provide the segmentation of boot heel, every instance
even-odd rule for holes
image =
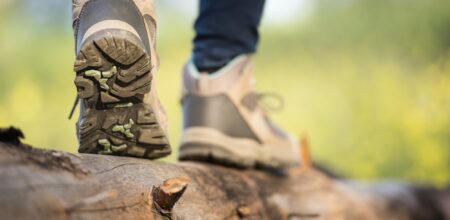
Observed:
[[[74,69],[76,73],[75,83],[79,97],[86,100],[89,107],[94,107],[98,109],[113,107],[115,104],[134,103],[141,103],[145,94],[150,91],[152,76],[152,66],[150,57],[144,50],[142,45],[137,44],[136,37],[132,34],[124,31],[110,30],[105,30],[86,40],[76,58]]]

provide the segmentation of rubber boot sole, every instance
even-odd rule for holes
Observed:
[[[150,159],[162,157],[171,153],[170,145],[167,137],[156,117],[151,106],[143,102],[144,95],[151,91],[152,69],[150,55],[143,49],[143,45],[130,33],[123,31],[116,32],[105,31],[94,35],[91,39],[87,39],[82,45],[75,62],[74,69],[76,73],[75,84],[77,88],[78,96],[82,99],[81,118],[77,124],[77,130],[79,142],[79,153],[104,154],[150,158]]]
[[[292,154],[290,149],[284,149],[272,146],[264,146],[253,140],[248,139],[236,138],[228,136],[214,129],[202,127],[197,127],[184,130],[181,140],[179,155],[179,160],[190,161],[202,161],[240,168],[282,169],[294,166],[298,164],[296,155]]]

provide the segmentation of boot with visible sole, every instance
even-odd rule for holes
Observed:
[[[299,163],[298,143],[289,135],[277,127],[269,120],[264,111],[258,104],[258,95],[254,90],[252,68],[252,64],[249,56],[241,55],[233,60],[227,65],[215,73],[200,73],[192,62],[188,63],[183,72],[183,110],[184,124],[179,155],[179,160],[189,160],[204,161],[245,168],[256,167],[273,168],[277,169],[293,166]]]
[[[152,158],[157,158],[169,155],[171,151],[167,136],[166,121],[164,111],[160,105],[156,93],[154,74],[157,67],[157,60],[154,48],[155,25],[153,17],[152,2],[148,0],[74,0],[74,27],[76,42],[76,59],[74,67],[76,74],[75,80],[78,96],[81,100],[80,115],[77,124],[77,131],[80,153],[93,153]]]

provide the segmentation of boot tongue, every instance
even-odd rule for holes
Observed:
[[[207,73],[201,73],[198,75],[197,86],[197,90],[201,92],[207,92],[210,85],[209,81],[210,75]]]

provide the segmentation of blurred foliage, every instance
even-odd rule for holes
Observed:
[[[282,113],[272,113],[275,120],[292,132],[299,134],[306,131],[311,136],[313,158],[347,176],[367,179],[386,178],[398,178],[420,182],[430,182],[442,187],[450,183],[450,15],[450,2],[442,0],[342,0],[338,1],[314,0],[314,9],[309,17],[280,26],[263,25],[261,44],[256,61],[256,74],[260,91],[276,91],[285,97],[287,105]],[[76,152],[75,120],[70,121],[66,119],[75,95],[72,67],[74,57],[70,18],[70,4],[58,3],[59,11],[52,8],[47,20],[36,18],[39,11],[34,11],[21,1],[6,1],[0,5],[0,49],[0,126],[14,125],[23,129],[28,143],[39,146]],[[173,146],[176,150],[181,128],[179,73],[183,64],[189,58],[192,36],[191,23],[186,23],[186,18],[163,8],[165,16],[160,20],[158,48],[162,64],[158,76],[158,91],[170,117],[170,133]],[[175,161],[175,153],[168,160]],[[45,4],[38,4],[43,11]]]

